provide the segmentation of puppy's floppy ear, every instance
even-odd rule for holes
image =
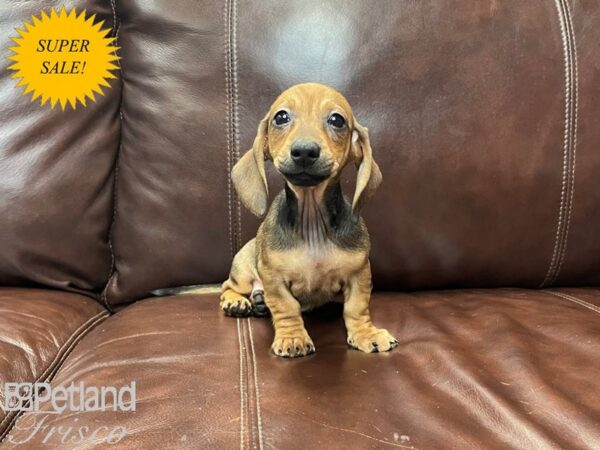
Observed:
[[[368,130],[367,128],[359,124],[355,118],[352,136],[351,151],[358,169],[355,191],[352,204],[353,213],[358,214],[366,202],[372,195],[382,181],[382,175],[378,165],[373,159]]]
[[[267,114],[260,122],[252,148],[246,152],[234,166],[232,170],[231,177],[232,181],[237,193],[245,207],[249,209],[253,214],[261,218],[267,213],[268,189],[264,163],[265,159],[265,154],[268,154],[268,121],[269,115]]]

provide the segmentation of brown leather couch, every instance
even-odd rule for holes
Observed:
[[[54,387],[80,383],[90,386],[121,386],[137,381],[137,410],[47,414],[44,429],[27,440],[40,414],[0,411],[0,448],[419,448],[600,448],[600,150],[600,4],[597,0],[493,1],[440,0],[320,1],[91,0],[18,2],[0,1],[0,173],[0,368],[0,382],[49,382]],[[250,145],[258,122],[277,93],[289,85],[310,80],[331,84],[347,96],[359,120],[367,127],[385,180],[364,214],[371,233],[374,286],[372,309],[375,322],[391,330],[401,346],[387,354],[364,354],[347,348],[339,305],[333,304],[305,318],[318,353],[298,360],[281,360],[268,353],[273,333],[268,319],[227,319],[218,310],[218,292],[209,286],[206,295],[152,298],[153,289],[190,284],[215,285],[226,278],[232,256],[256,231],[257,221],[241,208],[227,175],[237,159]],[[13,29],[44,7],[63,5],[85,8],[111,27],[121,49],[120,71],[98,102],[65,111],[38,106],[14,87],[6,58]],[[68,428],[103,429],[92,439],[63,438]],[[128,431],[119,443],[108,446],[105,433],[119,425]],[[282,183],[271,173],[274,188]]]

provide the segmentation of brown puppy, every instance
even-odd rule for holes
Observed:
[[[314,83],[307,83],[294,86],[283,92],[275,101],[259,126],[253,146],[237,163],[232,170],[232,181],[243,204],[254,214],[264,219],[255,238],[250,241],[238,252],[233,261],[229,279],[223,283],[220,306],[228,316],[260,315],[264,310],[263,298],[271,313],[275,332],[272,350],[277,356],[298,357],[314,352],[315,347],[304,326],[301,313],[324,303],[341,291],[344,296],[344,315],[348,345],[366,352],[389,351],[399,343],[387,330],[374,327],[369,312],[371,277],[369,258],[370,244],[367,230],[358,211],[382,180],[380,169],[373,159],[368,130],[357,122],[346,99],[331,87]],[[275,199],[267,212],[268,190],[264,161],[269,159],[286,180],[285,188]],[[358,166],[355,194],[351,205],[343,198],[339,180],[342,169],[352,161]]]

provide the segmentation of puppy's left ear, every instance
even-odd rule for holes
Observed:
[[[352,136],[351,151],[358,169],[355,192],[353,198],[352,207],[354,214],[358,214],[366,202],[373,194],[382,181],[382,175],[378,165],[373,158],[368,129],[360,124],[354,118],[354,128],[352,132]]]
[[[269,113],[261,121],[258,127],[256,136],[252,148],[246,152],[234,166],[231,173],[231,179],[238,195],[243,203],[252,213],[262,219],[267,212],[268,188],[264,162],[268,151],[268,125]]]

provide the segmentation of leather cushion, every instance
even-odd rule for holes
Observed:
[[[107,295],[112,304],[126,302],[146,296],[150,290],[160,287],[218,281],[228,272],[231,255],[228,230],[227,161],[224,48],[223,6],[214,2],[190,0],[173,2],[165,0],[151,2],[136,0],[116,3],[121,25],[119,34],[124,82],[122,107],[123,121],[113,245],[115,252],[115,270],[108,286]]]
[[[0,48],[0,208],[3,213],[0,218],[0,285],[17,286],[41,285],[76,291],[101,291],[111,271],[111,257],[108,240],[113,200],[113,174],[119,142],[120,122],[118,111],[121,91],[119,78],[108,80],[112,88],[103,88],[105,96],[96,95],[96,102],[89,101],[87,107],[79,105],[74,112],[69,105],[62,112],[59,105],[52,111],[49,104],[41,108],[39,100],[31,103],[31,95],[22,96],[23,88],[15,88],[17,80],[10,78],[14,73],[6,67],[13,63],[5,58],[10,54],[8,37],[17,35],[15,28],[22,27],[22,21],[31,21],[31,16],[51,7],[76,7],[78,12],[86,9],[88,14],[96,14],[96,21],[104,20],[103,28],[113,28],[115,23],[111,2],[82,0],[63,2],[45,0],[0,6],[0,34],[6,41]]]
[[[4,382],[48,382],[68,354],[85,333],[108,315],[107,311],[91,298],[76,294],[48,290],[9,288],[0,288],[0,384],[2,389],[0,393],[0,404],[4,405]],[[4,435],[16,417],[15,412],[7,412],[0,407],[0,438]]]
[[[49,426],[76,422],[76,426],[89,426],[92,431],[101,425],[112,429],[117,426],[125,426],[130,434],[122,442],[123,448],[184,447],[197,448],[199,444],[209,444],[214,448],[232,448],[239,445],[238,429],[239,425],[239,362],[236,323],[218,314],[214,298],[200,298],[196,297],[172,298],[141,301],[120,311],[97,327],[76,348],[62,366],[53,384],[67,386],[72,382],[84,382],[86,386],[126,386],[135,380],[138,400],[136,412],[107,412],[53,415],[45,423]],[[39,420],[43,415],[23,415],[13,429],[13,442],[21,442],[31,421]],[[33,447],[45,437],[41,434],[27,443]],[[63,448],[70,448],[52,439],[47,445]],[[105,431],[98,434],[99,440],[106,437]],[[98,449],[106,445],[99,441]]]
[[[600,441],[597,376],[600,371],[600,293],[599,289],[548,291],[505,289],[426,292],[413,294],[377,293],[371,299],[374,322],[389,329],[401,343],[391,354],[364,354],[347,348],[339,305],[334,304],[306,317],[307,327],[318,349],[316,355],[296,360],[281,360],[268,353],[273,334],[269,319],[226,319],[218,309],[216,295],[153,299],[129,306],[97,327],[76,347],[55,378],[57,386],[83,380],[87,385],[124,385],[136,379],[139,399],[137,412],[125,413],[109,412],[51,416],[47,425],[69,427],[77,417],[79,426],[125,426],[131,432],[122,442],[123,448],[148,448],[160,445],[182,448],[214,447],[289,448],[338,447],[367,448],[592,448]],[[26,428],[34,417],[25,415],[15,426]],[[13,431],[16,440],[26,432]]]

